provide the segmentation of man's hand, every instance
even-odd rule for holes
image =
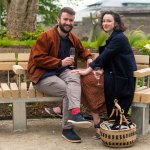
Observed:
[[[62,60],[62,65],[63,67],[71,65],[74,63],[74,59],[71,57],[66,57],[66,58]]]

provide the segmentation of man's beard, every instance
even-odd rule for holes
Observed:
[[[63,25],[59,23],[59,25],[58,25],[62,32],[67,33],[68,33],[72,30],[73,26],[71,25]],[[70,28],[70,30],[65,30],[64,26],[69,26]]]

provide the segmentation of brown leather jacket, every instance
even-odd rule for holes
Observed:
[[[53,28],[41,34],[39,38],[37,40],[34,46],[32,47],[30,55],[27,70],[28,68],[28,72],[29,78],[33,83],[37,83],[42,75],[49,69],[55,69],[62,66],[62,62],[61,59],[57,58],[58,54],[59,47],[60,43],[60,38],[56,25],[56,27]],[[77,64],[77,57],[80,57],[86,59],[89,57],[91,57],[91,53],[86,49],[83,47],[79,39],[75,34],[70,32],[69,34],[69,38],[76,50],[76,53],[75,64]]]

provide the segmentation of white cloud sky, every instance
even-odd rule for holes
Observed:
[[[67,6],[71,7],[76,11],[78,11],[84,9],[87,5],[92,4],[98,1],[99,0],[89,0],[91,1],[87,0],[82,0],[82,2],[80,2],[78,6],[72,5],[71,4],[66,1],[68,0],[60,0],[61,3],[63,7]]]

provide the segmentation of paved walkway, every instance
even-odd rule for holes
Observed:
[[[77,133],[79,134],[83,141],[82,143],[71,143],[65,140],[61,137],[61,120],[59,119],[41,119],[29,120],[28,118],[28,123],[27,121],[28,126],[27,130],[23,131],[13,131],[12,128],[12,121],[0,121],[0,150],[109,150],[113,148],[105,147],[101,141],[102,140],[95,140],[91,138],[94,134],[94,128],[92,127],[88,129],[84,129],[76,128]],[[146,135],[141,137],[137,137],[137,141],[133,147],[127,148],[121,148],[124,150],[149,150],[150,148],[150,133]],[[120,150],[122,149],[118,149],[116,150]]]

